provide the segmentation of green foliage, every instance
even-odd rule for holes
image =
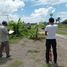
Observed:
[[[57,33],[65,35],[67,35],[67,24],[64,24],[60,23],[59,25],[58,23],[58,28]]]
[[[23,64],[22,61],[18,60],[13,61],[10,65],[7,66],[10,67],[19,67]]]
[[[20,18],[17,22],[13,21],[11,21],[8,23],[8,27],[9,31],[10,29],[14,30],[14,33],[10,35],[10,39],[13,39],[17,37],[21,37],[34,38],[36,37],[36,30],[35,26],[37,25],[31,25],[29,26],[25,23],[21,21],[21,20]]]
[[[25,38],[23,37],[28,38],[38,39],[38,29],[40,28],[44,28],[45,26],[45,24],[41,22],[41,23],[38,24],[40,25],[35,24],[33,25],[29,23],[23,23],[25,22],[20,20],[22,19],[20,17],[18,21],[9,21],[8,26],[9,31],[10,29],[14,30],[14,33],[8,36],[10,36],[10,39],[14,39],[18,37],[21,38]]]
[[[27,28],[27,37],[30,38],[35,38],[35,35],[36,33],[35,34],[36,30],[34,25],[31,25],[31,28]]]
[[[67,20],[65,20],[61,23],[63,24],[67,24]]]
[[[46,25],[44,22],[40,22],[39,24],[39,28],[40,28],[44,29]]]

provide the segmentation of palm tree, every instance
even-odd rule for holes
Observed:
[[[57,23],[57,20],[60,24],[60,20],[61,20],[59,16],[56,20]]]

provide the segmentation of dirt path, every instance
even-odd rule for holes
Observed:
[[[67,38],[64,36],[59,36],[58,38],[57,36],[58,48],[58,56],[59,54],[58,59],[59,63],[61,64],[65,67],[67,67]]]
[[[44,55],[45,51],[44,53],[44,49],[43,45],[44,47],[44,42],[42,41],[37,41],[25,39],[22,39],[18,44],[14,45],[11,46],[11,56],[12,54],[11,59],[6,60],[6,58],[4,59],[3,57],[0,61],[0,67],[10,67],[11,64],[13,65],[11,67],[14,67],[16,64],[17,61],[20,65],[17,67],[43,67],[41,66],[45,63],[44,60]]]
[[[36,41],[27,39],[25,38],[26,39],[22,39],[19,43],[12,45],[11,46],[11,55],[12,55],[10,59],[2,58],[0,58],[0,67],[47,67],[43,65],[45,65],[45,40]],[[57,44],[58,49],[57,47],[58,53],[58,64],[62,66],[63,67],[67,67],[67,44],[66,46],[67,42],[67,38],[59,37],[57,37],[58,46]]]

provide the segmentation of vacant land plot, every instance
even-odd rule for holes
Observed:
[[[11,56],[12,54],[11,58],[7,59],[3,57],[4,58],[0,58],[0,67],[46,67],[45,58],[45,39],[41,40],[32,40],[24,38],[25,39],[23,39],[19,42],[17,44],[11,45]],[[61,67],[67,67],[67,44],[66,46],[67,42],[67,38],[61,37],[62,36],[58,37],[57,38],[57,42],[58,44],[57,45],[58,49],[57,47],[58,53],[58,63],[60,66]]]

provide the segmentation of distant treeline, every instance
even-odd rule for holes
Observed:
[[[67,24],[67,20],[62,21],[64,22],[60,22],[63,24]]]

